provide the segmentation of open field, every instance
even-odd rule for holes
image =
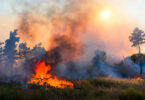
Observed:
[[[96,78],[98,79],[88,80],[75,80],[74,83],[75,84],[74,89],[60,89],[48,87],[47,88],[43,88],[40,86],[29,86],[29,88],[24,87],[19,84],[13,83],[6,84],[2,83],[0,85],[0,100],[145,100],[145,81],[139,81],[127,79],[120,79],[102,78]]]

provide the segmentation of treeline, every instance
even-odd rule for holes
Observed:
[[[33,73],[33,69],[38,60],[42,59],[47,61],[49,61],[45,63],[52,63],[53,67],[52,68],[53,74],[58,75],[56,76],[64,77],[70,79],[77,79],[88,78],[101,77],[99,76],[106,77],[111,77],[130,78],[139,76],[139,70],[138,62],[140,62],[140,60],[138,60],[138,55],[134,55],[130,57],[127,57],[121,61],[115,64],[110,64],[110,62],[107,62],[106,59],[107,57],[106,52],[97,50],[89,63],[81,62],[81,64],[77,64],[79,63],[75,61],[72,61],[70,57],[66,63],[65,61],[65,69],[62,70],[61,61],[61,57],[65,51],[63,52],[57,48],[55,48],[47,52],[43,46],[42,48],[41,43],[40,43],[36,45],[32,48],[29,48],[26,43],[20,43],[20,37],[18,37],[17,29],[12,32],[10,32],[10,35],[8,39],[4,42],[0,42],[0,76],[1,80],[6,81],[12,81],[10,80],[17,81],[26,81],[30,78]],[[58,69],[53,69],[56,68]]]
[[[41,43],[40,43],[36,45],[31,49],[28,47],[26,43],[20,43],[20,37],[18,37],[18,35],[17,30],[12,31],[14,32],[10,32],[10,35],[8,39],[4,42],[0,42],[0,77],[2,76],[5,81],[10,80],[15,77],[16,79],[22,76],[25,77],[29,77],[27,73],[29,73],[34,66],[33,64],[44,54],[46,53],[46,51],[41,45]],[[21,74],[25,72],[25,75],[23,75]],[[25,71],[26,70],[28,71]]]

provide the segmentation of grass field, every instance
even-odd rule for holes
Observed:
[[[29,86],[29,88],[27,88],[19,84],[13,83],[6,84],[2,83],[0,85],[0,100],[145,100],[145,81],[139,81],[128,79],[120,79],[102,78],[96,78],[98,79],[88,80],[76,80],[72,82],[75,84],[74,89],[60,89],[48,87],[46,88],[39,86]]]

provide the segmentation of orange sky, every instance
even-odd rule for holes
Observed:
[[[14,17],[9,15],[10,16],[5,15],[1,15],[0,18],[0,24],[1,22],[0,27],[0,35],[1,33],[0,40],[3,41],[4,41],[8,38],[9,34],[10,31],[14,31],[12,30],[15,29],[15,18]]]

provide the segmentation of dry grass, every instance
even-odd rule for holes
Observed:
[[[65,89],[47,88],[43,88],[40,86],[33,86],[33,88],[30,87],[27,89],[22,88],[21,85],[17,84],[0,84],[0,100],[145,100],[145,81],[138,81],[134,79],[121,79],[103,78],[95,78],[97,79],[87,80],[75,80],[73,81],[75,85],[74,89]]]

